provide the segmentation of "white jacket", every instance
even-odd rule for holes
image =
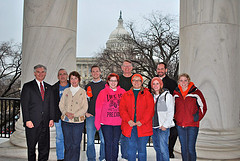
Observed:
[[[157,106],[157,110],[159,126],[157,127],[152,127],[154,128],[158,128],[162,126],[166,128],[169,128],[175,126],[175,124],[173,120],[174,112],[174,100],[172,96],[168,90],[166,91],[164,91],[159,97],[157,103],[156,101]],[[155,96],[154,97],[155,99]]]

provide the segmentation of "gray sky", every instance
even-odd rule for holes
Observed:
[[[100,51],[105,45],[111,32],[117,27],[120,10],[122,11],[122,17],[125,23],[131,21],[133,21],[140,25],[141,23],[142,17],[151,14],[152,11],[159,11],[163,14],[179,15],[179,0],[78,0],[78,20],[77,43],[77,56],[85,57],[94,56],[96,52]],[[22,42],[22,32],[23,10],[23,0],[0,0],[0,4],[1,8],[0,13],[0,41],[8,41],[12,40],[15,42]]]

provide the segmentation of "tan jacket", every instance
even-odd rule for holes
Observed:
[[[71,93],[70,88],[66,88],[63,93],[63,94],[59,103],[60,110],[62,114],[61,119],[62,120],[66,122],[75,123],[79,123],[84,122],[85,118],[85,113],[86,113],[88,108],[88,104],[85,90],[81,88],[78,90],[74,96],[72,96],[72,91]],[[74,113],[74,118],[72,119],[67,118],[65,114],[66,114],[66,112]]]

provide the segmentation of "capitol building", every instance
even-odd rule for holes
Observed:
[[[130,35],[123,25],[122,13],[120,10],[120,16],[118,20],[118,24],[115,30],[112,31],[107,42],[106,43],[106,49],[104,50],[118,51],[119,52],[126,50],[130,47],[130,44],[125,42],[120,39],[122,37],[130,37]],[[90,70],[92,65],[97,64],[97,60],[96,57],[77,57],[76,60],[76,66],[77,70],[80,74],[82,79],[81,84],[82,85],[84,86],[86,84],[90,81],[92,80],[91,74]]]

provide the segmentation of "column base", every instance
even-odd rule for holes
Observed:
[[[232,129],[226,130],[212,130],[200,129],[198,135],[196,147],[197,155],[198,158],[209,159],[240,159],[240,128],[237,128],[233,130]],[[174,148],[177,152],[181,153],[181,147],[179,142],[176,142],[175,148]]]
[[[26,142],[25,129],[23,126],[23,123],[21,118],[21,116],[17,122],[16,121],[15,127],[16,131],[10,136],[10,141],[12,144],[17,146],[26,148],[27,146]],[[56,136],[55,127],[51,128],[50,129],[50,148],[56,148],[56,138],[55,140]]]

